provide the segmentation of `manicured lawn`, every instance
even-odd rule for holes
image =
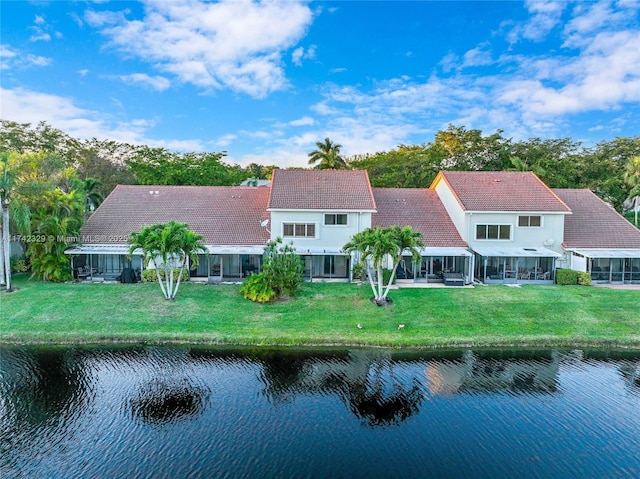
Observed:
[[[519,288],[491,286],[473,288],[403,289],[392,291],[393,305],[381,309],[369,303],[371,292],[368,285],[311,283],[304,285],[299,295],[291,300],[269,305],[255,304],[241,298],[237,285],[221,285],[183,284],[174,303],[164,300],[157,284],[55,284],[30,281],[23,275],[17,275],[14,282],[18,292],[0,294],[0,343],[81,343],[136,342],[158,343],[171,342],[248,345],[355,345],[407,347],[490,346],[619,346],[640,348],[640,290],[616,290],[596,287],[526,286]]]

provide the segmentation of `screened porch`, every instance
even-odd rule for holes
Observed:
[[[445,273],[458,273],[462,275],[466,284],[471,283],[471,268],[472,254],[464,248],[423,248],[420,263],[414,263],[412,256],[404,255],[396,271],[397,280],[412,280],[415,282],[444,282]]]
[[[487,249],[476,249],[476,255],[474,276],[477,280],[487,284],[494,283],[503,284],[516,283],[549,284],[555,282],[555,260],[562,255],[543,248]]]

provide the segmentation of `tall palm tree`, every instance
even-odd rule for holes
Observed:
[[[408,250],[416,260],[420,257],[419,249],[423,246],[421,233],[413,231],[409,226],[400,229],[398,225],[386,228],[377,227],[366,229],[353,236],[351,240],[342,247],[344,251],[350,253],[358,251],[361,255],[361,259],[367,267],[368,276],[376,304],[383,305],[388,302],[387,295],[394,278],[395,272],[404,252]],[[391,258],[394,267],[390,278],[385,288],[383,277],[383,266],[387,257]],[[373,281],[372,267],[376,270],[377,284]]]
[[[393,259],[394,263],[391,276],[384,293],[382,297],[386,299],[390,286],[393,282],[399,265],[402,258],[405,253],[410,253],[415,264],[421,260],[421,254],[420,250],[424,245],[421,232],[414,232],[410,226],[406,226],[402,228],[398,226],[393,226],[389,228],[394,242],[396,243],[396,250],[390,255]]]
[[[2,172],[0,178],[0,199],[2,211],[2,252],[3,260],[2,264],[3,270],[3,284],[5,284],[7,291],[11,291],[10,247],[9,226],[10,215],[9,210],[10,204],[10,200],[14,184],[14,174],[9,169],[9,156],[7,152],[3,152],[0,161],[2,164]]]
[[[624,177],[625,182],[632,188],[629,194],[629,198],[632,199],[633,203],[635,218],[635,225],[638,226],[638,212],[640,208],[640,155],[630,158],[625,168]]]
[[[205,253],[206,250],[202,242],[203,237],[190,230],[186,224],[171,221],[167,223],[143,227],[138,233],[132,233],[129,241],[130,245],[129,254],[133,254],[134,250],[141,249],[143,254],[145,267],[152,261],[154,261],[157,279],[166,300],[174,300],[179,288],[183,272],[188,262],[194,267],[198,265],[198,253]],[[179,265],[179,271],[176,283],[174,273],[176,261]],[[159,259],[162,263],[162,268],[159,267]]]
[[[343,145],[333,143],[328,137],[322,142],[315,142],[318,149],[308,153],[309,158],[309,164],[313,164],[319,162],[315,168],[318,169],[329,170],[348,169],[345,159],[340,154],[340,150]]]

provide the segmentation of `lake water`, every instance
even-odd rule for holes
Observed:
[[[454,351],[443,353],[410,353],[370,349],[303,351],[248,349],[241,350],[180,347],[92,348],[37,348],[3,347],[0,351],[0,478],[194,478],[198,477],[261,478],[429,478],[532,478],[640,478],[640,352],[534,351]]]

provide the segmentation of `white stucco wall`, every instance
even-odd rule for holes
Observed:
[[[468,243],[471,248],[478,247],[507,246],[515,248],[524,247],[535,248],[544,247],[558,252],[562,252],[561,246],[564,235],[564,215],[560,214],[525,213],[467,213],[468,237],[463,237]],[[476,225],[485,225],[502,224],[511,225],[511,240],[476,240]],[[518,227],[518,216],[523,215],[541,215],[542,227]]]
[[[451,191],[443,181],[441,181],[436,185],[435,190],[444,206],[453,223],[457,229],[461,237],[466,240],[467,234],[465,224],[465,213],[455,197]]]
[[[282,237],[286,242],[293,241],[294,246],[301,248],[307,247],[312,248],[340,249],[351,239],[353,235],[371,226],[371,213],[350,212],[344,211],[305,211],[271,211],[270,231],[271,239]],[[283,236],[283,223],[314,223],[316,227],[316,238],[292,238]],[[324,225],[324,213],[329,214],[347,214],[347,225]]]

